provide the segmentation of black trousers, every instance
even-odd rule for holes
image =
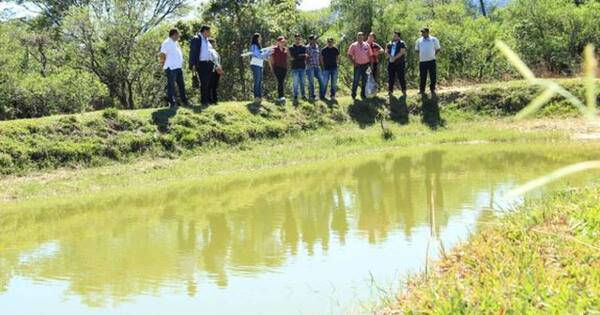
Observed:
[[[420,92],[423,93],[425,92],[426,83],[427,79],[427,74],[429,74],[430,80],[430,90],[434,92],[436,88],[437,72],[436,60],[430,60],[432,61],[420,62],[419,66],[420,74]]]
[[[284,97],[285,81],[285,80],[287,73],[287,69],[282,67],[274,66],[273,70],[276,77],[277,81],[278,99]]]
[[[211,75],[210,82],[210,92],[209,90],[210,97],[209,102],[213,104],[217,104],[218,102],[218,88],[221,75],[219,74],[215,71],[213,71]]]
[[[405,62],[397,62],[395,63],[388,63],[388,74],[389,78],[388,83],[388,88],[389,92],[394,92],[394,86],[397,79],[399,83],[402,91],[404,94],[407,88],[405,76]]]
[[[209,104],[211,99],[210,84],[211,76],[213,72],[214,66],[213,62],[207,61],[201,61],[197,64],[196,69],[200,83],[201,99],[201,105],[205,105]]]
[[[379,73],[379,65],[378,63],[374,63],[371,65],[371,69],[373,77],[378,84],[379,80],[378,82]]]

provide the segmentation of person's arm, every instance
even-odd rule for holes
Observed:
[[[199,38],[195,37],[191,39],[190,43],[189,64],[189,68],[190,70],[194,70],[200,53],[198,44],[198,39]]]
[[[385,52],[382,46],[378,44],[375,45],[379,48],[376,54],[376,56],[378,56],[383,53]]]
[[[294,49],[293,51],[290,47],[290,49],[288,49],[288,54],[292,60],[295,60],[296,58],[296,54]]]
[[[351,44],[350,47],[349,47],[347,55],[353,65],[355,65],[355,62],[353,54],[353,47]]]

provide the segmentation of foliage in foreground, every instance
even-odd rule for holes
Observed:
[[[423,275],[411,279],[408,283],[408,290],[398,297],[398,303],[387,310],[387,314],[581,314],[600,312],[600,187],[558,193],[538,202],[526,204],[521,211],[509,214],[503,219],[485,227],[466,244],[455,249],[438,263],[435,273],[430,277]]]
[[[0,174],[8,174],[37,169],[49,169],[67,166],[75,167],[100,165],[110,161],[125,161],[142,156],[176,156],[196,149],[209,147],[216,144],[235,145],[251,140],[282,137],[306,130],[311,130],[351,121],[364,128],[375,124],[383,108],[390,107],[390,123],[406,124],[409,120],[409,114],[422,115],[421,122],[432,128],[443,127],[443,115],[454,113],[471,117],[476,116],[495,117],[513,114],[527,105],[535,93],[535,88],[525,87],[520,83],[512,83],[504,86],[485,86],[469,90],[440,93],[437,99],[421,99],[411,96],[406,100],[395,98],[391,100],[378,97],[364,101],[352,102],[350,98],[339,98],[339,104],[328,104],[321,102],[281,106],[265,102],[262,106],[240,103],[225,103],[200,111],[196,109],[152,109],[132,111],[118,111],[113,109],[85,114],[10,121],[0,123]],[[557,98],[548,108],[554,108],[561,112],[575,112],[574,108]],[[575,94],[580,90],[580,85],[575,82],[569,83]]]

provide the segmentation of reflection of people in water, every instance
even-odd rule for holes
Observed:
[[[425,173],[425,182],[428,208],[430,215],[430,223],[432,230],[432,237],[436,238],[439,234],[439,224],[435,223],[437,222],[436,217],[443,208],[443,191],[441,183],[442,163],[442,158],[443,152],[439,151],[431,151],[424,154]]]
[[[412,200],[411,172],[412,166],[412,161],[410,157],[398,157],[393,164],[393,178],[395,190],[393,194],[395,201],[395,207],[396,211],[402,219],[404,226],[404,232],[406,237],[409,238],[412,234],[412,229],[415,224],[415,217],[414,208]]]
[[[226,273],[225,272],[225,264],[230,241],[230,232],[225,214],[221,213],[208,216],[208,228],[204,231],[205,245],[202,251],[202,255],[203,261],[206,271],[216,276],[217,280],[217,284],[221,287],[226,287],[228,282]]]
[[[357,168],[354,174],[358,181],[357,199],[359,200],[359,208],[358,227],[367,231],[369,243],[374,244],[377,240],[377,233],[380,233],[381,238],[385,238],[387,234],[387,229],[388,216],[384,204],[384,197],[385,179],[382,162],[374,161],[365,164]]]
[[[347,214],[346,201],[343,194],[341,186],[337,186],[335,191],[336,195],[337,205],[334,206],[333,211],[332,217],[331,228],[338,235],[341,245],[345,245],[346,235],[349,229],[349,225],[347,221]]]

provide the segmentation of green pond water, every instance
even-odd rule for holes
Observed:
[[[600,158],[599,144],[553,144],[451,145],[351,158],[290,168],[186,181],[172,185],[140,187],[133,190],[96,195],[68,196],[40,203],[28,202],[0,210],[0,315],[60,314],[355,314],[368,313],[385,292],[393,292],[406,275],[423,270],[427,257],[435,258],[441,243],[447,250],[503,211],[523,202],[522,198],[509,200],[504,196],[507,191],[528,180],[569,163]],[[598,173],[588,172],[564,180],[546,189],[577,187],[596,180]],[[536,192],[531,197],[539,197],[543,192]]]

